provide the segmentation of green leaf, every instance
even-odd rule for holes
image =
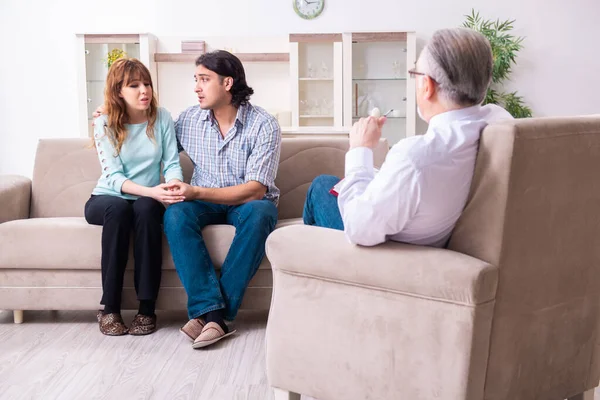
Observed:
[[[471,8],[471,13],[464,16],[465,20],[462,26],[479,32],[485,36],[489,41],[492,49],[493,63],[492,82],[495,87],[501,86],[502,82],[508,79],[513,68],[516,64],[517,53],[523,48],[522,43],[525,37],[517,37],[512,34],[516,20],[507,20],[501,21],[500,19],[492,20],[483,18],[477,10]],[[523,99],[514,92],[506,94],[498,91],[490,87],[483,104],[500,104],[516,118],[532,117],[532,113],[531,109],[525,105]]]
[[[522,97],[517,95],[517,92],[511,92],[513,93],[502,94],[502,103],[505,109],[515,118],[525,118],[532,117],[532,111],[529,107],[525,105]]]

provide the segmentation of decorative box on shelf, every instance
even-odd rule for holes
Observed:
[[[199,40],[195,41],[181,41],[181,52],[184,53],[192,53],[200,55],[205,53],[205,41]]]

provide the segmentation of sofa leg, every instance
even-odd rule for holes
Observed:
[[[293,392],[291,392],[277,388],[273,388],[274,392],[274,400],[301,400],[301,395]]]
[[[14,322],[15,324],[19,324],[23,323],[23,310],[14,310],[13,312]]]
[[[568,398],[570,399],[567,400],[594,400],[594,389],[592,389],[587,391]]]

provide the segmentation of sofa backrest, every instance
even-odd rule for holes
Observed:
[[[600,160],[600,117],[572,117],[517,120],[488,126],[482,134],[469,200],[448,244],[450,249],[475,257],[500,267],[493,321],[484,399],[537,399],[564,398],[597,385],[600,365],[597,355],[592,358],[598,342],[600,309]],[[569,364],[569,370],[562,369]]]
[[[31,217],[83,217],[84,206],[97,182],[101,172],[95,149],[90,146],[90,140],[83,138],[74,139],[41,139],[38,144],[33,175],[31,213]],[[345,154],[348,148],[348,137],[310,137],[283,138],[280,162],[276,183],[281,192],[279,207],[279,218],[288,218],[301,217],[305,196],[311,181],[320,174],[330,174],[343,177]],[[180,158],[186,182],[190,181],[193,170],[193,165],[185,153],[181,153]],[[387,141],[382,140],[375,152],[375,164],[380,166],[384,160],[388,147]]]

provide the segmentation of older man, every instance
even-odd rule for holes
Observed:
[[[340,180],[336,177],[323,175],[316,178],[309,189],[304,210],[304,224],[343,230],[351,243],[370,246],[389,240],[440,247],[445,245],[465,205],[472,180],[480,135],[486,125],[496,120],[513,118],[508,112],[495,105],[481,106],[491,81],[493,62],[490,44],[484,36],[470,29],[458,28],[437,31],[423,50],[414,68],[408,72],[416,81],[416,97],[419,116],[429,124],[426,134],[403,139],[390,150],[380,171],[376,175],[373,164],[373,149],[378,143],[385,118],[362,118],[352,128],[350,134],[350,149],[346,156],[345,177],[339,188],[339,198],[328,192]]]

